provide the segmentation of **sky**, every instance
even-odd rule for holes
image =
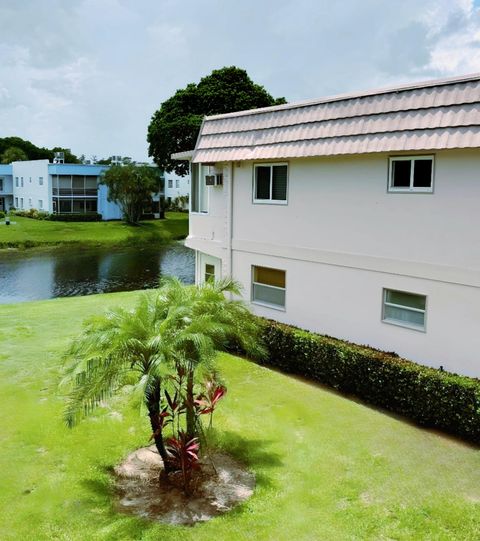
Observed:
[[[292,102],[422,80],[480,72],[480,0],[119,0],[0,0],[0,137],[16,135],[44,147],[64,146],[78,155],[103,157],[122,155],[141,161],[148,159],[147,128],[152,115],[175,91],[221,67],[234,65],[245,69],[254,81],[264,86],[275,97],[283,96]]]

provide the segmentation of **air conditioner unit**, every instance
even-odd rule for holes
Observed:
[[[206,175],[205,178],[205,182],[207,186],[214,186],[216,183],[216,176],[214,175]]]

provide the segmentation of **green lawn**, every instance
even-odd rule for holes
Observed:
[[[146,444],[150,433],[146,421],[131,405],[120,401],[69,431],[61,421],[62,401],[56,390],[61,354],[70,338],[77,332],[84,317],[116,304],[130,305],[139,293],[124,293],[0,306],[0,540],[165,540],[337,540],[477,540],[480,532],[480,450],[414,426],[325,389],[224,354],[219,360],[229,391],[215,418],[221,444],[227,447],[256,473],[258,485],[254,496],[236,511],[193,528],[167,526],[117,514],[113,508],[109,469],[132,449]]]
[[[142,222],[138,227],[127,225],[121,221],[103,222],[66,222],[44,221],[14,216],[10,219],[16,223],[9,226],[0,225],[0,248],[13,247],[29,247],[47,245],[56,245],[78,243],[90,245],[111,245],[134,244],[145,242],[163,242],[173,239],[185,238],[188,233],[188,213],[166,212],[166,220],[155,220]]]

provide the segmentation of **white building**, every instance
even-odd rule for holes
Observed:
[[[321,333],[391,351],[421,363],[480,377],[480,75],[476,75],[357,94],[205,118],[194,152],[174,155],[178,159],[191,158],[192,172],[190,229],[186,245],[196,250],[196,281],[231,275],[243,285],[245,298],[257,314]]]
[[[101,214],[103,220],[122,219],[121,209],[116,203],[108,201],[108,190],[106,186],[99,184],[100,174],[110,166],[91,164],[78,164],[50,163],[48,159],[40,160],[21,161],[6,165],[0,165],[0,210],[9,210],[13,205],[16,209],[23,210],[35,209],[50,213],[73,214],[85,214],[96,213]],[[152,195],[154,214],[158,214],[159,200],[162,195],[163,181],[163,176],[159,173],[159,193]]]
[[[167,204],[170,204],[175,201],[178,197],[190,196],[190,176],[188,175],[184,176],[184,177],[177,175],[173,172],[164,172],[165,182],[165,199]],[[188,208],[188,205],[184,205],[185,208]]]

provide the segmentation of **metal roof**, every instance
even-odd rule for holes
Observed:
[[[371,91],[353,95],[344,95],[313,101],[206,117],[202,125],[193,156],[193,162],[237,161],[263,159],[305,157],[400,151],[422,151],[459,148],[480,148],[480,74],[433,81],[406,86]]]

